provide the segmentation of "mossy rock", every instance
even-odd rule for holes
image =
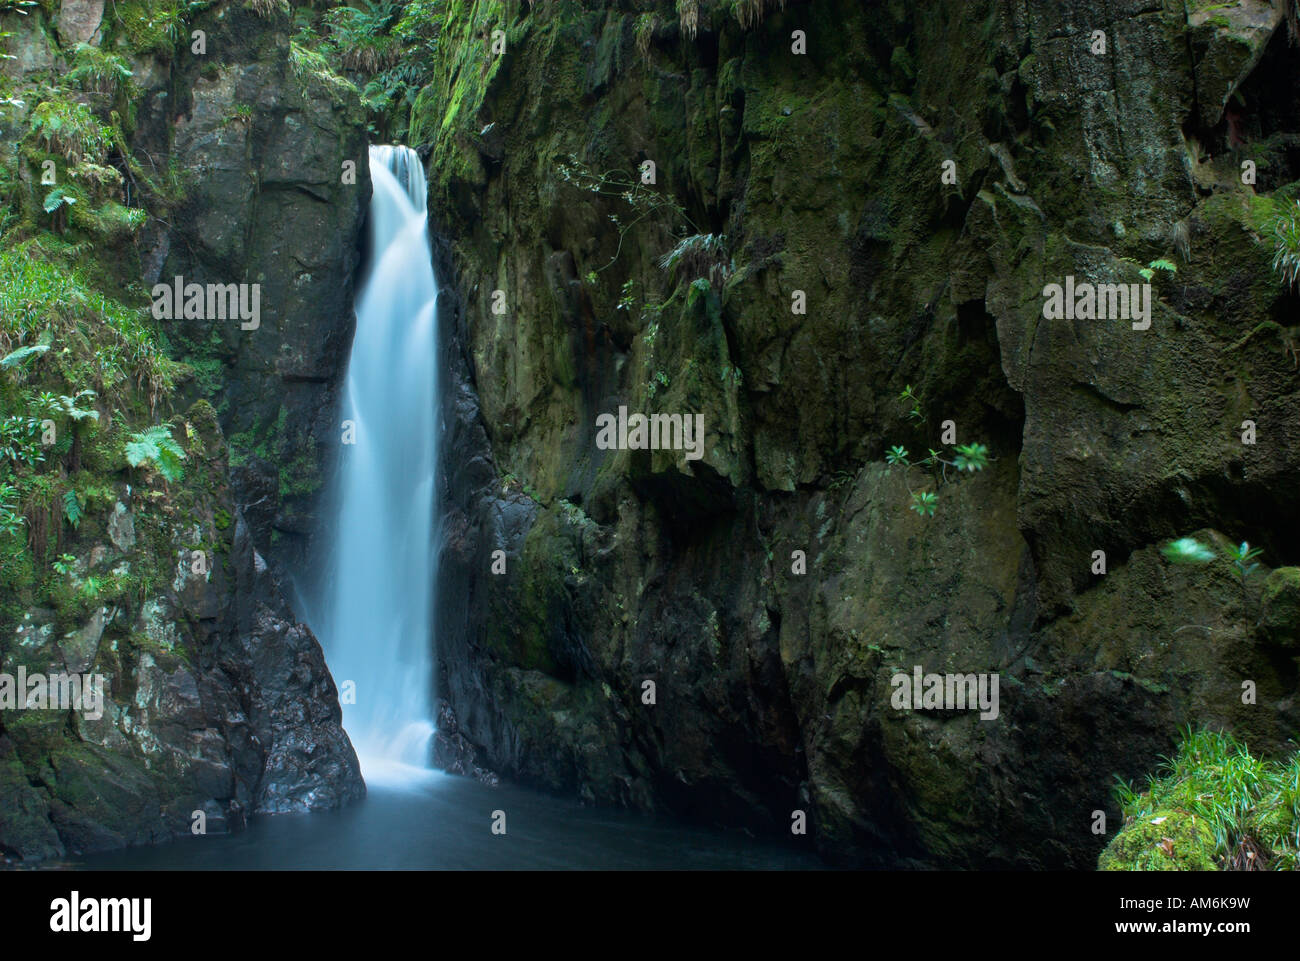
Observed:
[[[1102,853],[1099,860],[1099,869],[1105,871],[1139,870],[1144,871],[1208,871],[1217,870],[1210,853],[1214,850],[1214,840],[1209,827],[1203,819],[1177,810],[1161,810],[1149,817],[1143,817],[1123,827]]]
[[[1262,592],[1262,607],[1261,630],[1265,637],[1273,643],[1285,647],[1300,647],[1300,567],[1281,567],[1273,571],[1265,580]]]

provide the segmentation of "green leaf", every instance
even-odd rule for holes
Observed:
[[[1165,259],[1157,259],[1150,262],[1148,266],[1150,270],[1162,270],[1172,274],[1177,272],[1176,265],[1170,261]]]
[[[966,445],[957,445],[955,449],[958,453],[953,462],[954,466],[961,470],[972,472],[980,471],[987,466],[988,450],[985,445],[977,443]]]
[[[22,347],[9,354],[0,360],[0,368],[11,368],[17,366],[33,356],[43,353],[48,350],[48,346],[39,344]]]
[[[1183,564],[1203,564],[1212,561],[1215,557],[1214,551],[1193,538],[1185,537],[1174,541],[1161,548],[1161,552],[1170,563]]]
[[[75,204],[76,198],[67,193],[63,187],[57,187],[48,193],[44,199],[43,206],[46,213],[53,213],[62,206]]]
[[[69,490],[64,494],[63,501],[64,516],[75,529],[79,528],[79,522],[83,515],[82,506],[74,490]]]
[[[937,496],[932,492],[919,492],[912,495],[912,502],[909,508],[915,511],[921,516],[933,516],[937,507]]]
[[[128,464],[133,467],[148,465],[156,469],[168,483],[182,479],[184,452],[172,437],[169,428],[163,425],[159,425],[139,433],[132,434],[125,448],[125,454]]]

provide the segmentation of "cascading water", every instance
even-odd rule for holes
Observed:
[[[346,377],[341,418],[354,422],[354,436],[349,439],[346,422],[334,505],[337,511],[331,558],[316,626],[336,683],[355,683],[355,704],[343,699],[343,721],[368,779],[407,765],[426,767],[432,733],[434,540],[437,369],[435,317],[436,289],[427,227],[426,186],[418,156],[407,146],[372,146],[368,157],[374,192],[370,205],[370,260],[357,302],[356,329]]]

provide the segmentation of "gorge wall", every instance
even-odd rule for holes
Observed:
[[[931,2],[508,4],[448,2],[433,73],[411,110],[408,141],[429,158],[430,207],[445,290],[447,540],[438,646],[442,692],[476,764],[556,791],[753,830],[787,833],[794,809],[807,810],[818,850],[839,863],[1090,869],[1106,839],[1091,832],[1095,809],[1115,814],[1111,783],[1149,771],[1182,724],[1223,724],[1265,750],[1278,750],[1297,727],[1295,634],[1259,628],[1259,590],[1245,591],[1224,565],[1192,570],[1165,563],[1157,547],[1172,536],[1263,546],[1273,600],[1294,592],[1300,522],[1295,297],[1273,271],[1269,219],[1295,201],[1298,52],[1270,4]],[[920,665],[925,671],[999,673],[1001,716],[892,710],[890,677]],[[703,412],[707,439],[700,462],[670,452],[599,450],[595,418],[622,405],[635,412]],[[909,510],[909,475],[885,460],[896,444],[922,457],[947,421],[992,452],[988,470],[938,485],[934,517]],[[1046,283],[1144,283],[1154,286],[1149,330],[1122,321],[1044,319]],[[661,263],[685,234],[696,238],[669,269]],[[656,185],[639,186],[644,161],[656,163]],[[1257,424],[1258,443],[1242,444],[1243,420]]]

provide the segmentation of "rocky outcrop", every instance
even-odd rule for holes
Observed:
[[[1147,771],[1183,723],[1225,725],[1262,749],[1278,749],[1300,721],[1294,658],[1278,653],[1287,628],[1257,628],[1265,569],[1242,586],[1222,557],[1241,539],[1263,548],[1268,568],[1297,562],[1295,299],[1271,268],[1270,218],[1286,208],[1272,193],[1300,177],[1290,149],[1300,125],[1291,90],[1295,54],[1267,3],[1186,13],[1140,3],[822,3],[546,5],[449,4],[434,81],[415,102],[410,137],[429,158],[431,217],[443,243],[447,512],[439,654],[443,692],[484,764],[505,775],[603,801],[784,833],[795,809],[809,812],[819,849],[843,863],[1091,868],[1107,838],[1091,833],[1093,810],[1114,811],[1111,782]],[[597,447],[596,417],[627,409],[705,414],[703,459]],[[918,666],[927,671],[999,674],[1000,716],[894,709],[890,677]],[[1077,282],[1151,284],[1151,320],[1046,318],[1044,288]],[[988,470],[959,478],[886,464],[890,448],[941,449],[944,422],[992,451]],[[1157,546],[1197,530],[1221,557],[1203,570],[1171,567]],[[938,494],[933,518],[909,510],[909,487]]]
[[[70,671],[102,674],[107,680],[102,716],[67,710],[5,710],[0,725],[0,852],[30,858],[95,851],[189,834],[203,811],[209,833],[240,826],[249,815],[336,807],[362,796],[364,787],[319,643],[286,603],[291,567],[307,553],[319,493],[339,437],[337,392],[352,333],[352,288],[369,189],[365,121],[357,92],[319,57],[290,44],[289,8],[224,1],[175,12],[121,4],[103,18],[102,3],[65,1],[54,16],[41,9],[3,14],[16,55],[0,62],[12,96],[0,121],[13,140],[14,204],[31,219],[19,232],[48,227],[38,180],[46,147],[28,129],[37,102],[88,111],[104,125],[104,150],[74,173],[59,154],[59,177],[91,174],[100,187],[84,189],[82,209],[110,197],[118,213],[140,215],[131,230],[96,236],[83,265],[108,296],[134,307],[157,281],[257,285],[261,310],[258,319],[177,317],[163,321],[167,346],[179,361],[97,399],[99,417],[82,454],[49,456],[44,491],[76,496],[86,516],[68,519],[45,502],[28,510],[39,526],[18,546],[0,598],[0,673]],[[174,438],[188,452],[184,479],[166,483],[155,472],[127,471],[122,452],[129,430],[170,419]],[[68,83],[72,66],[110,65],[114,83]],[[116,335],[98,326],[76,350],[121,351]],[[98,54],[73,46],[88,39]]]
[[[85,853],[241,826],[248,815],[338,807],[365,794],[356,758],[342,726],[337,693],[314,635],[294,620],[225,483],[225,449],[210,409],[204,403],[189,413],[209,455],[191,459],[192,479],[164,500],[148,489],[123,487],[111,523],[97,544],[93,519],[85,531],[93,545],[69,576],[72,593],[92,578],[131,577],[157,586],[143,599],[123,597],[113,607],[89,611],[84,628],[61,634],[58,625],[70,612],[32,610],[0,653],[0,673],[11,676],[69,672],[102,677],[103,703],[73,708],[0,712],[0,782],[6,802],[0,809],[0,848],[25,859]],[[142,533],[123,547],[113,533],[130,524]]]

